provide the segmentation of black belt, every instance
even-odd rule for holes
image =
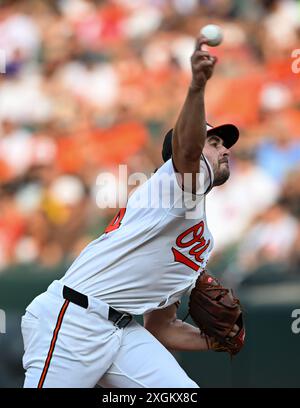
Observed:
[[[63,295],[64,299],[68,300],[73,303],[86,309],[88,308],[88,297],[82,293],[78,292],[71,288],[64,286],[63,289]],[[120,328],[124,328],[129,324],[132,319],[132,315],[125,313],[120,312],[113,308],[109,306],[109,310],[108,319],[113,322],[116,327]]]

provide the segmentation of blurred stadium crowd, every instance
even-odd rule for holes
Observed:
[[[117,172],[119,164],[127,164],[130,172],[142,171],[149,174],[161,163],[160,154],[164,132],[173,126],[183,101],[190,78],[190,56],[200,27],[210,22],[222,25],[225,36],[223,45],[212,50],[219,60],[215,74],[207,89],[207,118],[213,124],[233,122],[241,128],[241,138],[232,155],[232,176],[230,182],[210,193],[207,200],[208,224],[215,238],[216,250],[210,265],[234,286],[248,279],[262,267],[287,275],[299,274],[300,253],[300,74],[292,71],[292,51],[300,47],[300,2],[285,0],[105,0],[26,0],[20,1],[2,1],[0,9],[0,49],[6,53],[6,73],[0,75],[0,272],[5,273],[16,264],[36,264],[51,268],[65,261],[70,262],[90,240],[100,235],[116,209],[98,209],[95,198],[97,175],[103,171]]]

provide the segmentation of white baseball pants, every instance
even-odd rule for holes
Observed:
[[[189,378],[173,356],[160,342],[143,327],[133,320],[124,328],[120,329],[113,324],[108,318],[108,305],[100,300],[89,296],[87,309],[65,300],[62,295],[63,285],[58,281],[54,281],[49,287],[47,291],[35,298],[27,308],[21,324],[24,346],[23,366],[26,371],[24,387],[35,388],[51,387],[76,388],[93,388],[98,382],[103,388],[198,388],[197,384]]]

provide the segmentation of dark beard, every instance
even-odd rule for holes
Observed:
[[[214,177],[214,181],[213,185],[215,186],[219,186],[223,184],[228,180],[230,175],[230,171],[228,170],[226,170],[220,171],[220,169]]]

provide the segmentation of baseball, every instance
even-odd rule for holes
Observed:
[[[212,24],[210,24],[203,27],[200,32],[203,35],[209,40],[208,45],[211,46],[217,46],[222,42],[223,38],[223,34],[222,30],[219,26]]]

